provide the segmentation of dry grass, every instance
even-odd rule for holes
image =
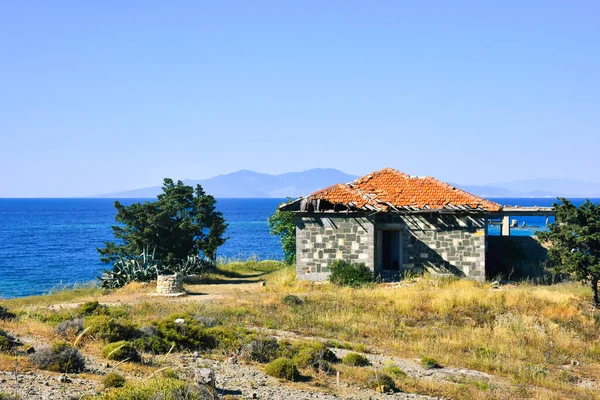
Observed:
[[[509,388],[494,383],[460,378],[453,382],[406,378],[397,380],[397,386],[403,391],[452,398],[528,398],[547,399],[570,398],[593,399],[598,395],[580,383],[600,381],[600,346],[599,341],[600,313],[590,305],[591,291],[579,284],[567,283],[550,286],[527,284],[510,285],[495,289],[486,284],[467,280],[424,278],[396,287],[376,285],[360,289],[339,288],[331,285],[295,281],[294,269],[274,262],[251,262],[220,265],[218,271],[209,277],[209,282],[255,281],[259,279],[267,281],[264,289],[250,291],[230,289],[223,299],[210,302],[197,301],[184,303],[156,298],[134,304],[128,310],[130,321],[141,326],[176,311],[187,311],[215,318],[225,325],[237,325],[293,331],[300,334],[356,343],[400,358],[418,358],[425,355],[435,359],[444,366],[474,369],[498,376]],[[21,322],[2,322],[7,330],[33,333],[52,340],[56,338],[50,326],[26,317],[26,310],[38,310],[33,306],[71,302],[103,294],[95,288],[41,297],[2,301],[3,305],[22,314]],[[367,377],[368,369],[339,366],[344,380],[359,384]],[[146,292],[148,287],[131,285],[109,295],[116,299],[121,292],[125,300],[131,292]],[[294,294],[302,299],[302,305],[285,304],[282,300],[286,294]],[[85,342],[84,352],[95,355],[99,354],[99,346],[92,342]],[[142,367],[127,366],[136,370]]]

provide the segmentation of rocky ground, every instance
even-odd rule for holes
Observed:
[[[339,388],[317,387],[309,382],[297,383],[284,382],[266,375],[256,365],[247,365],[234,358],[222,360],[203,359],[193,355],[184,354],[171,356],[170,363],[174,369],[188,374],[198,368],[210,368],[215,372],[217,389],[220,396],[238,397],[242,399],[320,400],[337,399],[359,400],[372,399],[434,399],[431,397],[404,393],[380,394],[371,390],[351,385],[341,380]],[[100,378],[114,368],[86,354],[86,374],[71,374],[67,375],[35,370],[0,371],[0,392],[18,395],[20,399],[78,399],[87,394],[93,394],[102,389]],[[492,376],[478,371],[449,368],[423,369],[416,360],[401,359],[380,354],[364,354],[374,367],[380,367],[388,363],[394,363],[410,377],[443,381],[457,381],[464,378],[471,378],[498,386],[503,384]],[[40,337],[29,336],[18,339],[39,349],[47,344]],[[289,332],[272,331],[273,336],[294,340],[304,338]],[[146,378],[119,370],[119,372],[131,380]],[[338,357],[343,357],[349,350],[332,349]]]

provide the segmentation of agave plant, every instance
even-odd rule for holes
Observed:
[[[113,263],[112,269],[103,271],[102,276],[98,277],[103,288],[119,288],[133,281],[144,282],[155,280],[160,269],[158,260],[155,256],[154,250],[150,253],[147,247],[140,255],[131,257],[120,257],[117,261]]]
[[[186,260],[174,266],[160,268],[159,272],[162,274],[165,273],[169,273],[173,274],[176,273],[185,276],[196,275],[200,275],[209,271],[214,268],[213,262],[205,258],[195,255],[193,256],[188,256]]]

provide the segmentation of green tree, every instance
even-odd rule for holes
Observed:
[[[131,256],[140,254],[146,249],[154,249],[158,261],[165,265],[174,265],[183,262],[189,256],[202,254],[212,260],[216,258],[216,250],[227,240],[224,236],[227,226],[221,212],[216,211],[216,201],[213,196],[206,194],[199,184],[195,189],[180,182],[174,183],[170,178],[164,178],[163,193],[159,194],[157,200],[152,202],[136,203],[126,206],[116,200],[114,205],[117,210],[116,221],[119,224],[112,227],[116,242],[106,242],[104,248],[98,249],[102,261],[106,263],[116,260],[120,256]]]
[[[286,263],[291,264],[295,263],[296,259],[296,215],[292,212],[286,211],[282,211],[278,208],[268,219],[271,234],[279,237],[284,254],[284,259]],[[286,203],[292,202],[292,198],[287,198]]]
[[[549,226],[549,230],[545,232],[537,232],[537,236],[544,242],[549,243],[549,258],[555,271],[569,274],[578,280],[590,284],[593,290],[593,300],[596,306],[600,305],[598,290],[598,283],[600,279],[600,207],[589,200],[577,207],[565,198],[559,198],[560,203],[553,203],[556,210],[556,221]]]

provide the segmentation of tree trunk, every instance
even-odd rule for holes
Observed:
[[[600,307],[600,302],[598,290],[598,283],[599,279],[597,278],[593,278],[591,282],[593,291],[593,296],[594,304],[596,307]]]

